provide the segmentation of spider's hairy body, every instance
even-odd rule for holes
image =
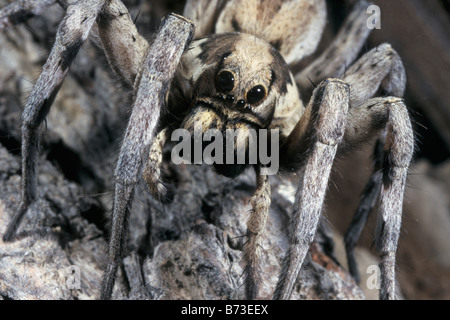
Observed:
[[[174,130],[178,128],[195,131],[197,122],[201,124],[201,134],[215,128],[223,134],[228,130],[240,130],[235,149],[246,149],[251,130],[279,130],[279,149],[280,171],[298,173],[299,179],[288,235],[290,246],[283,261],[278,283],[274,291],[274,299],[289,299],[301,267],[318,227],[333,160],[376,136],[374,172],[367,186],[345,239],[350,271],[354,277],[358,278],[353,249],[370,212],[380,198],[376,243],[381,257],[380,266],[382,273],[380,298],[395,299],[395,253],[399,237],[404,188],[409,164],[414,150],[414,137],[407,109],[402,98],[406,80],[404,67],[399,56],[389,44],[382,44],[356,59],[369,33],[365,13],[370,2],[358,0],[336,37],[324,52],[302,71],[292,75],[290,68],[317,49],[326,21],[325,0],[279,0],[275,1],[247,0],[188,0],[183,15],[168,14],[151,44],[139,34],[124,4],[119,0],[84,0],[70,5],[58,31],[57,40],[24,110],[22,132],[22,201],[4,236],[5,241],[13,240],[17,227],[30,204],[36,200],[36,172],[39,136],[37,129],[47,114],[70,65],[96,20],[104,51],[111,67],[123,84],[134,91],[133,109],[124,138],[114,175],[114,197],[108,251],[108,261],[101,289],[101,298],[110,298],[123,251],[126,231],[126,218],[129,214],[135,187],[142,173],[152,195],[159,199],[166,199],[168,191],[161,181],[162,150]],[[271,200],[269,178],[261,163],[255,163],[256,189],[250,200],[252,208],[248,222],[243,256],[245,263],[245,291],[248,299],[257,298],[261,282],[260,265],[261,239],[269,212]],[[2,25],[14,24],[18,13],[24,13],[23,0],[5,8]],[[236,177],[250,164],[215,165],[217,172],[229,177]],[[298,89],[311,83],[317,83],[309,102],[302,101]],[[30,1],[29,13],[36,12],[37,2]],[[387,94],[383,97],[373,97],[380,89]],[[148,151],[148,156],[143,173],[144,159]]]
[[[228,113],[226,118],[241,117],[261,128],[276,128],[273,124],[283,123],[285,126],[285,118],[295,117],[293,121],[300,119],[303,110],[303,106],[299,98],[299,93],[292,74],[282,56],[268,43],[250,34],[237,33],[222,34],[194,42],[192,50],[188,50],[183,56],[181,62],[182,69],[186,68],[191,76],[187,76],[192,86],[191,96],[196,100],[215,106]],[[215,88],[215,78],[218,72],[225,69],[232,71],[235,76],[236,87],[228,93],[221,92]],[[258,85],[262,85],[267,94],[262,101],[252,105],[245,99],[248,91]],[[283,127],[281,135],[287,135],[290,130]],[[243,100],[244,104],[238,105]]]
[[[281,142],[290,132],[300,118],[304,110],[294,78],[283,58],[275,48],[267,42],[253,35],[242,33],[224,33],[194,41],[182,57],[174,79],[168,105],[169,113],[178,115],[182,120],[181,127],[193,132],[196,123],[202,123],[202,134],[211,129],[217,129],[224,133],[228,130],[240,130],[238,142],[234,145],[236,149],[241,149],[240,143],[244,144],[249,138],[249,130],[270,129],[280,129]],[[220,87],[216,81],[223,71],[233,74],[234,86],[225,92]],[[255,102],[249,101],[248,96],[255,87],[261,89],[261,99]]]

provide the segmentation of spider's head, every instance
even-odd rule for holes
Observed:
[[[214,162],[216,170],[225,176],[234,177],[238,175],[250,164],[248,155],[249,139],[255,138],[259,140],[260,133],[271,135],[267,132],[258,129],[267,129],[272,121],[279,98],[287,92],[287,83],[292,81],[289,70],[280,54],[268,43],[252,35],[239,33],[218,34],[195,42],[190,52],[186,54],[184,65],[190,68],[190,75],[192,105],[181,126],[193,133],[196,124],[200,127],[203,134],[212,129],[221,133],[223,137],[222,163]],[[246,154],[245,163],[238,164],[237,157],[241,151]],[[232,138],[234,157],[230,156],[229,142]],[[203,148],[209,145],[203,141]],[[230,159],[235,160],[230,164]]]

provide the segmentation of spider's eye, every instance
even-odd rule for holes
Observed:
[[[247,102],[251,104],[255,104],[259,102],[266,97],[266,91],[263,85],[258,85],[254,87],[247,92],[246,97]]]
[[[229,71],[222,71],[218,74],[217,79],[217,86],[220,91],[224,93],[227,93],[233,90],[235,85],[235,78],[233,73]]]

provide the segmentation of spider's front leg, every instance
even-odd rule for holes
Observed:
[[[386,124],[386,140],[384,146],[385,162],[383,166],[383,173],[379,211],[376,232],[376,245],[380,255],[381,286],[380,295],[380,299],[396,299],[395,268],[396,254],[401,225],[403,201],[404,192],[408,170],[414,149],[414,138],[411,123],[407,109],[402,99],[393,97],[384,98],[383,105],[388,114],[388,120]]]
[[[22,199],[18,209],[12,218],[3,237],[3,241],[13,241],[18,227],[29,206],[36,200],[37,186],[37,166],[40,125],[46,117],[72,62],[81,46],[88,37],[90,30],[96,19],[99,12],[104,4],[104,0],[96,0],[94,1],[80,1],[68,7],[66,14],[59,26],[56,37],[56,41],[39,77],[28,99],[23,112],[22,117]]]
[[[93,24],[97,20],[101,39],[109,62],[113,69],[121,79],[123,83],[131,88],[147,51],[148,47],[147,41],[139,35],[126,8],[120,0],[97,0],[93,1],[79,1],[68,7],[65,15],[58,28],[55,43],[49,56],[25,106],[22,116],[22,198],[18,209],[13,216],[3,237],[3,241],[12,241],[16,235],[17,229],[29,206],[36,200],[37,186],[37,165],[39,138],[39,127],[47,115],[72,62],[88,36]],[[0,13],[0,28],[17,23],[28,17],[39,13],[55,1],[17,1],[2,9]]]
[[[395,299],[395,257],[400,229],[402,212],[403,196],[407,172],[414,150],[414,136],[408,111],[401,97],[404,93],[406,81],[405,71],[399,55],[389,44],[383,44],[368,52],[357,61],[348,71],[344,79],[351,86],[351,107],[344,140],[338,153],[341,154],[349,151],[355,146],[374,137],[378,137],[374,152],[374,172],[365,189],[358,208],[345,237],[345,242],[350,273],[358,280],[358,273],[353,251],[367,218],[374,207],[381,192],[376,239],[377,248],[380,252],[381,284],[380,299]],[[389,96],[365,100],[375,94],[380,88]]]
[[[261,169],[257,166],[255,169],[257,177],[257,188],[250,201],[252,206],[251,215],[247,223],[247,240],[244,246],[244,253],[243,257],[246,263],[245,274],[245,282],[246,298],[252,300],[256,299],[261,279],[259,267],[260,267],[260,263],[261,237],[268,217],[271,200],[271,194],[270,183],[267,175],[260,173]]]
[[[282,158],[282,167],[286,170],[301,172],[301,178],[295,199],[289,231],[290,246],[282,264],[282,270],[274,294],[274,299],[289,299],[303,262],[316,233],[330,174],[337,148],[344,134],[349,103],[349,86],[339,79],[326,79],[315,90],[302,118],[288,137],[281,150]]]
[[[354,276],[356,265],[353,254],[353,249],[370,212],[373,208],[380,193],[380,199],[375,241],[376,247],[380,255],[381,286],[380,299],[396,299],[395,272],[395,266],[396,254],[401,224],[404,192],[408,170],[414,150],[414,137],[410,118],[403,99],[396,97],[381,97],[371,99],[350,111],[348,128],[344,142],[351,139],[351,133],[353,128],[365,128],[368,132],[378,129],[381,133],[375,148],[375,171],[366,187],[356,214],[346,234],[345,239],[347,254],[350,270]]]
[[[166,104],[168,90],[182,54],[193,37],[194,28],[191,22],[178,15],[169,15],[163,21],[156,37],[148,51],[142,68],[136,79],[136,97],[133,105],[133,109],[125,135],[115,172],[113,209],[111,221],[110,237],[108,245],[108,262],[102,283],[101,294],[102,299],[110,299],[113,289],[117,268],[119,264],[124,243],[126,230],[126,218],[130,210],[134,188],[140,176],[144,154],[154,137],[154,132],[159,120],[161,110]]]

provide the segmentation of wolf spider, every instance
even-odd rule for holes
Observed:
[[[405,71],[399,56],[389,44],[382,44],[355,60],[370,31],[366,25],[368,1],[357,1],[336,37],[319,57],[296,75],[291,74],[290,68],[315,51],[324,28],[326,19],[325,1],[310,0],[282,1],[233,0],[225,1],[188,0],[182,16],[171,14],[165,17],[156,36],[150,44],[137,31],[124,4],[119,0],[83,0],[69,5],[59,27],[54,46],[27,102],[23,114],[22,137],[22,200],[4,235],[4,241],[12,241],[20,221],[30,204],[36,200],[36,174],[39,136],[38,129],[48,112],[71,63],[96,22],[103,47],[111,67],[124,85],[134,90],[133,110],[127,127],[114,176],[114,196],[107,265],[101,288],[101,298],[110,298],[122,252],[126,218],[130,209],[133,191],[142,171],[151,192],[155,197],[164,198],[168,192],[161,180],[162,148],[173,130],[180,127],[192,131],[195,121],[202,121],[202,133],[213,127],[222,131],[239,128],[246,139],[250,129],[279,130],[280,171],[300,174],[289,232],[290,246],[282,263],[282,269],[274,294],[274,299],[288,299],[317,228],[334,159],[343,155],[373,137],[377,137],[374,170],[345,239],[350,271],[358,279],[353,249],[370,212],[379,198],[378,223],[376,233],[376,246],[380,253],[381,284],[380,299],[395,299],[395,258],[401,222],[404,187],[414,147],[413,133],[408,111],[402,99],[405,87]],[[252,165],[257,172],[256,190],[251,199],[253,210],[247,225],[247,240],[244,250],[247,298],[256,298],[261,280],[258,271],[261,239],[271,203],[269,180],[262,163]],[[13,24],[41,11],[55,1],[18,1],[3,9],[2,24]],[[243,172],[250,163],[215,165],[217,172],[233,178]],[[309,86],[309,82],[318,83],[306,107],[302,102],[298,88]],[[147,153],[149,158],[143,171],[143,162]],[[382,91],[383,97],[372,97]],[[248,148],[246,143],[235,148]]]

